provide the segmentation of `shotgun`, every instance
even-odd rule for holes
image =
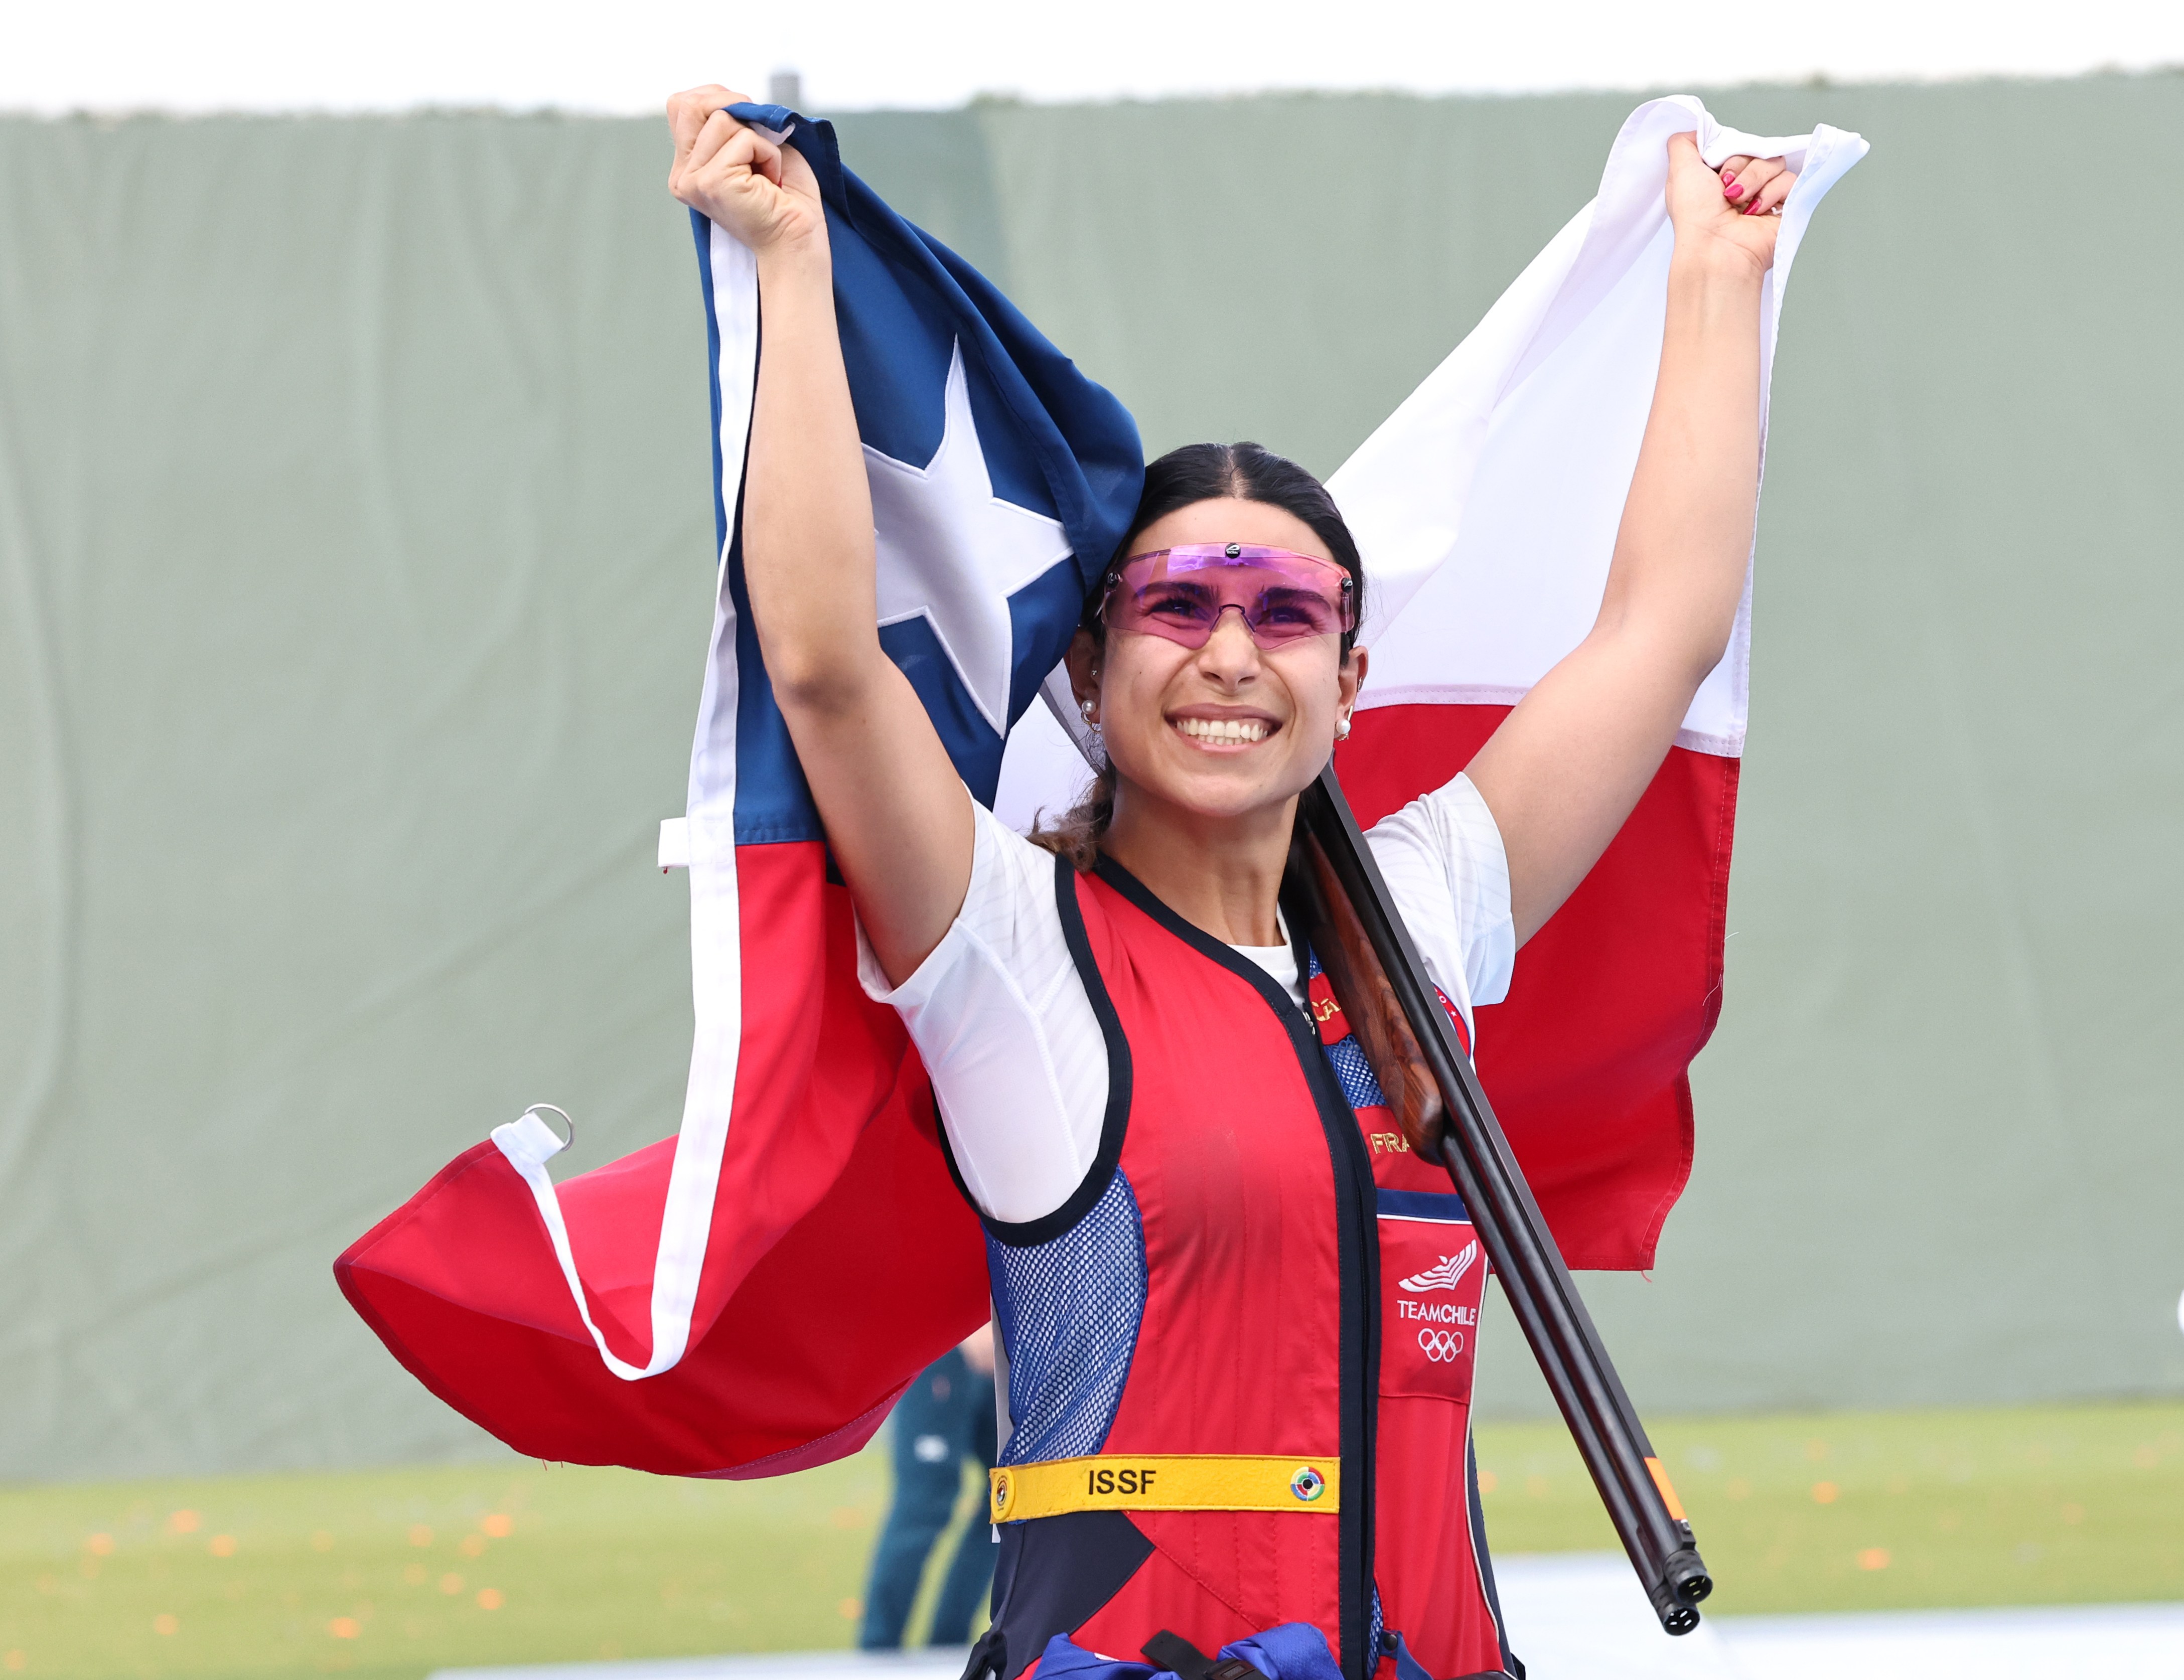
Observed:
[[[1671,1635],[1691,1632],[1713,1584],[1680,1505],[1400,918],[1330,764],[1301,798],[1284,897],[1322,965],[1412,1150],[1447,1170],[1662,1626]]]

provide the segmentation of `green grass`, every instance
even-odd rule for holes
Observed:
[[[886,1495],[885,1460],[869,1455],[773,1483],[730,1483],[655,1478],[626,1471],[515,1462],[491,1466],[20,1488],[0,1492],[0,1675],[68,1677],[415,1677],[439,1666],[564,1661],[846,1644],[864,1564]]]
[[[623,1472],[526,1464],[0,1489],[0,1680],[18,1673],[77,1680],[348,1676],[359,1680],[410,1680],[437,1666],[841,1645],[850,1639],[865,1561],[885,1498],[884,1461],[872,1455],[780,1482],[739,1484],[664,1481]],[[2036,1410],[1659,1421],[1653,1431],[1721,1585],[1712,1608],[1722,1613],[2184,1598],[2184,1404]],[[1493,1425],[1479,1430],[1489,1529],[1499,1553],[1613,1548],[1596,1498],[1557,1425]]]
[[[2184,1404],[1659,1420],[1648,1424],[1719,1585],[1708,1610],[1719,1615],[2047,1603],[2184,1600]],[[1560,1425],[1482,1426],[1477,1445],[1488,1532],[1497,1553],[1618,1549],[1596,1496]]]

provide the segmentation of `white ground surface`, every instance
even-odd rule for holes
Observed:
[[[2094,1606],[1710,1618],[1693,1634],[1677,1640],[1663,1636],[1625,1560],[1605,1554],[1498,1559],[1496,1572],[1513,1642],[1532,1680],[2048,1680],[2066,1673],[2111,1680],[2184,1680],[2184,1605]]]
[[[1502,1558],[1496,1566],[1503,1608],[1530,1680],[2048,1680],[2068,1672],[2115,1680],[2184,1680],[2184,1604],[1711,1619],[1684,1639],[1662,1635],[1625,1560],[1607,1554]],[[443,1670],[432,1680],[954,1680],[964,1664],[961,1649],[878,1656],[843,1652]]]

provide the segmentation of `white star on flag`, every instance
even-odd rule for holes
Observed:
[[[944,437],[930,461],[921,470],[865,445],[876,530],[878,620],[883,626],[922,616],[928,620],[973,702],[998,734],[1006,736],[1014,641],[1008,598],[1071,556],[1071,547],[1060,522],[995,497],[972,411],[960,340],[954,348],[945,387]]]

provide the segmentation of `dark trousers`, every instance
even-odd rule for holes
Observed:
[[[865,1650],[899,1648],[929,1553],[950,1522],[961,1493],[966,1458],[984,1469],[993,1466],[997,1446],[993,1379],[972,1371],[961,1353],[953,1349],[928,1368],[905,1393],[892,1416],[894,1496],[874,1553],[859,1643]],[[983,1497],[976,1502],[940,1588],[928,1640],[936,1646],[968,1644],[972,1618],[990,1585],[995,1560]]]

